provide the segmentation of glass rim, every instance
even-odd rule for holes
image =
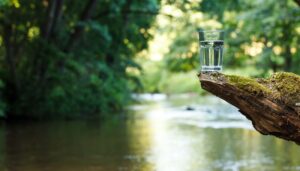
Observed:
[[[197,29],[197,32],[202,33],[214,32],[223,33],[226,31],[222,30],[205,30]]]

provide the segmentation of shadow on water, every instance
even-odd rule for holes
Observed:
[[[109,120],[102,124],[95,122],[78,121],[60,122],[23,123],[8,125],[2,125],[1,134],[1,156],[0,160],[1,165],[0,170],[13,170],[27,171],[54,170],[69,171],[84,170],[112,170],[123,169],[128,170],[133,167],[132,164],[131,160],[126,158],[132,151],[130,148],[128,138],[130,134],[126,128],[126,122],[115,120]],[[138,167],[138,163],[135,163],[134,167]]]
[[[149,96],[140,98],[147,99],[143,103],[129,107],[132,111],[127,120],[112,119],[101,122],[87,121],[47,122],[0,124],[0,170],[15,171],[53,171],[102,170],[106,171],[123,170],[151,170],[164,171],[168,170],[177,171],[212,170],[241,170],[245,171],[268,170],[300,170],[300,148],[296,144],[269,136],[263,136],[256,132],[249,121],[236,111],[237,109],[214,97],[180,96],[167,98],[163,96],[155,97]],[[194,110],[186,110],[188,106]]]

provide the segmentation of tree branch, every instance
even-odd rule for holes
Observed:
[[[166,16],[170,18],[174,18],[174,16],[168,14],[162,13],[161,13],[157,10],[152,11],[148,10],[132,9],[126,9],[128,10],[124,10],[120,13],[123,15],[125,14],[142,15],[161,15]],[[105,17],[111,14],[113,14],[112,11],[107,11],[109,10],[105,11],[104,11],[100,13],[94,17],[93,18],[97,19]]]
[[[62,15],[63,10],[62,9],[64,0],[58,0],[56,6],[55,10],[53,23],[49,33],[50,36],[53,35],[58,23],[60,22]]]
[[[54,19],[55,15],[56,5],[57,7],[58,0],[51,0],[49,5],[47,9],[47,15],[45,21],[41,27],[42,33],[42,37],[47,40],[49,37],[50,33],[52,29]]]
[[[225,75],[218,73],[202,73],[198,75],[201,83],[202,88],[221,98],[240,109],[241,113],[251,120],[253,125],[256,130],[265,135],[273,135],[277,137],[296,142],[298,144],[300,144],[300,76],[290,73],[275,73],[270,79],[252,79],[239,76]]]
[[[16,65],[15,62],[14,55],[14,51],[12,43],[12,25],[8,24],[7,24],[5,25],[4,26],[4,32],[3,37],[5,49],[5,57],[6,63],[8,67],[8,77],[10,77],[7,81],[8,85],[7,86],[9,87],[8,98],[12,103],[15,103],[16,102],[18,98],[19,87],[19,81],[17,77]]]
[[[65,50],[65,52],[68,52],[77,42],[79,38],[80,38],[83,31],[83,26],[79,25],[78,24],[75,28],[75,30],[71,35],[67,43]],[[86,5],[81,15],[80,16],[80,21],[82,22],[86,21],[90,19],[94,10],[96,7],[97,0],[89,0]]]
[[[294,1],[300,8],[300,0],[294,0]]]
[[[57,23],[60,21],[62,14],[63,0],[51,0],[50,3],[50,4],[47,9],[47,16],[45,22],[45,24],[44,22],[42,27],[41,25],[42,31],[42,36],[45,40],[49,40],[49,39],[54,33],[55,28],[57,27]]]

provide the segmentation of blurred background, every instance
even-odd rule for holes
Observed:
[[[225,30],[224,73],[258,77],[266,77],[277,71],[287,71],[300,74],[299,44],[300,40],[300,0],[162,0],[39,0],[0,0],[0,118],[0,170],[28,171],[43,170],[157,170],[161,171],[210,170],[300,170],[300,148],[293,143],[268,136],[262,136],[254,130],[250,122],[240,114],[236,108],[202,90],[197,77],[200,66],[199,61],[199,46],[197,29]]]

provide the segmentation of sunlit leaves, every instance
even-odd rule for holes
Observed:
[[[15,8],[20,8],[21,4],[20,4],[19,0],[0,0],[0,7],[3,6],[10,5],[8,6],[13,6]]]
[[[28,34],[28,38],[31,40],[38,36],[39,36],[40,32],[40,31],[39,27],[31,27],[30,29],[29,27]]]
[[[21,5],[20,4],[19,0],[10,0],[11,4],[16,8],[20,8]]]

